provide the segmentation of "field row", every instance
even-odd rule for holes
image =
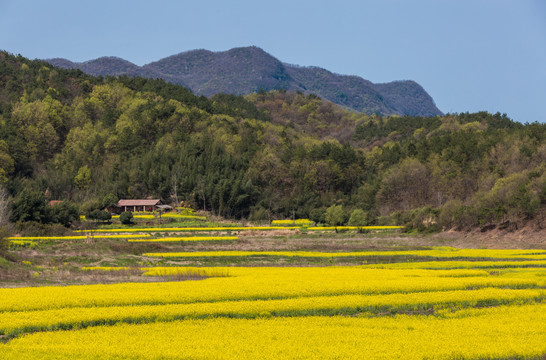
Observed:
[[[231,231],[257,231],[280,230],[297,230],[320,231],[327,231],[372,230],[397,230],[402,228],[402,226],[364,226],[360,227],[354,226],[320,227],[290,226],[228,226],[226,227],[163,227],[141,228],[107,228],[91,230],[78,230],[75,232],[104,232],[108,233],[113,232],[157,232],[161,231],[178,232],[183,232],[187,231],[192,232]]]
[[[385,359],[399,358],[408,359],[460,359],[541,358],[546,352],[546,304],[517,306],[502,306],[494,308],[463,310],[444,317],[398,315],[390,317],[355,317],[335,316],[283,317],[247,319],[218,318],[212,319],[175,321],[146,324],[120,324],[116,326],[99,326],[76,331],[46,332],[25,336],[0,345],[0,352],[4,359],[39,358],[74,358],[97,359],[113,358],[150,359],[258,359],[300,359],[305,358],[358,359],[364,358]]]
[[[178,258],[201,257],[235,257],[258,256],[299,257],[305,257],[309,258],[316,257],[408,257],[440,258],[451,259],[465,258],[468,259],[472,258],[479,259],[509,259],[546,260],[546,250],[505,250],[471,249],[434,248],[430,250],[398,251],[369,251],[347,252],[329,252],[307,251],[211,251],[189,252],[145,253],[142,255],[150,257]]]
[[[197,241],[234,241],[240,239],[235,236],[197,236],[175,237],[164,237],[152,238],[150,234],[117,234],[115,235],[83,235],[73,236],[29,237],[9,237],[8,239],[12,244],[21,245],[31,244],[35,242],[62,241],[97,239],[125,239],[129,242],[174,242]]]
[[[262,267],[252,268],[230,267],[214,267],[210,268],[191,268],[205,273],[209,272],[212,277],[199,281],[144,283],[122,283],[110,285],[87,285],[79,286],[0,289],[0,312],[60,309],[74,307],[94,307],[169,304],[187,304],[199,302],[210,302],[242,300],[284,299],[323,296],[350,295],[374,295],[398,293],[447,291],[486,288],[528,289],[541,288],[546,285],[546,278],[542,269],[512,269],[490,273],[484,270],[466,269],[454,270],[398,269],[371,269],[355,267],[312,267],[304,268]],[[156,275],[163,276],[169,271],[164,268]]]
[[[461,290],[387,294],[383,295],[359,295],[317,296],[272,300],[251,300],[208,302],[185,304],[91,307],[77,307],[49,310],[25,311],[3,313],[0,319],[0,334],[11,335],[35,331],[68,329],[119,323],[140,323],[195,318],[213,318],[217,317],[248,318],[271,316],[350,315],[366,313],[370,314],[387,313],[422,313],[431,314],[443,309],[494,306],[504,304],[540,303],[546,299],[546,289],[510,289],[485,288],[473,290]]]

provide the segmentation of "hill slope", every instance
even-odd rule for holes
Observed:
[[[105,57],[81,63],[74,63],[65,59],[51,59],[47,61],[56,66],[67,69],[77,68],[91,75],[124,75],[163,79],[172,83],[188,87],[196,94],[210,96],[219,93],[241,95],[253,93],[262,89],[266,91],[282,89],[312,93],[335,103],[351,109],[369,114],[391,115],[430,116],[442,115],[441,111],[436,107],[432,98],[420,85],[412,81],[399,81],[383,84],[376,84],[356,76],[339,75],[318,67],[301,67],[283,63],[260,48],[252,46],[231,49],[223,52],[213,52],[206,50],[194,50],[174,55],[140,67],[125,60],[114,57]]]
[[[262,91],[244,96],[218,94],[210,98],[196,96],[184,87],[160,80],[137,77],[94,77],[79,70],[65,70],[0,51],[0,182],[13,198],[10,221],[26,228],[26,223],[66,222],[70,204],[56,210],[46,207],[49,200],[74,201],[84,213],[101,208],[116,198],[160,198],[167,203],[174,203],[176,198],[193,207],[209,211],[224,217],[263,220],[292,217],[307,218],[324,224],[329,210],[344,214],[342,222],[373,224],[407,224],[409,228],[457,229],[490,228],[513,229],[531,225],[543,230],[546,220],[546,124],[517,124],[501,114],[452,114],[441,117],[384,117],[352,112],[314,95],[295,91]]]

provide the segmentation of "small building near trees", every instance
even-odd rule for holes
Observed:
[[[117,205],[120,211],[129,211],[133,212],[142,211],[151,212],[156,211],[164,207],[160,199],[120,199]]]

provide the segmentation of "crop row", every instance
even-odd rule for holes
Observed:
[[[402,228],[401,226],[365,226],[361,227],[351,226],[325,227],[312,227],[290,226],[253,226],[249,227],[241,226],[235,226],[231,227],[165,227],[143,228],[127,228],[105,229],[97,229],[92,232],[156,232],[160,231],[181,232],[185,231],[196,232],[223,231],[256,231],[279,230],[295,230],[300,229],[312,231],[322,231],[345,230],[357,230],[361,229],[366,230],[394,230]],[[79,230],[75,232],[83,232],[83,230]]]
[[[467,261],[462,260],[458,261],[437,261],[415,262],[384,263],[363,265],[367,268],[384,269],[429,269],[433,270],[456,269],[504,269],[517,268],[521,271],[522,268],[541,268],[546,267],[546,260],[527,260],[505,261]]]
[[[417,312],[429,314],[436,309],[454,308],[458,309],[470,307],[543,302],[546,298],[546,289],[523,289],[517,290],[490,288],[474,290],[460,290],[435,292],[399,293],[383,295],[358,295],[320,296],[272,300],[253,300],[212,302],[184,304],[98,307],[79,307],[49,310],[4,313],[0,318],[0,334],[13,335],[28,332],[77,328],[122,322],[133,323],[164,321],[192,318],[212,318],[216,317],[249,318],[264,316],[352,315],[366,313],[374,314],[383,313]]]
[[[546,331],[546,304],[511,306],[472,310],[472,316],[465,310],[450,317],[441,318],[428,316],[397,315],[390,317],[355,317],[337,316],[283,317],[248,319],[223,318],[160,322],[148,324],[122,324],[115,326],[101,326],[74,331],[46,332],[25,336],[0,345],[0,351],[4,360],[26,358],[74,358],[97,359],[112,358],[151,359],[300,359],[307,358],[358,359],[366,358],[381,359],[401,358],[406,359],[444,359],[539,358],[546,353],[544,338]]]
[[[225,273],[225,277],[214,277],[199,281],[144,283],[125,283],[106,285],[88,285],[57,287],[13,288],[0,289],[0,312],[42,310],[77,307],[113,306],[167,304],[187,304],[197,302],[208,302],[238,300],[281,299],[321,296],[348,295],[373,295],[398,293],[444,291],[485,288],[490,287],[519,289],[526,288],[538,288],[546,285],[546,280],[541,269],[521,271],[511,269],[505,272],[492,275],[483,270],[370,269],[354,267],[318,267],[314,268],[270,267],[251,268],[229,267],[200,268],[201,269]],[[167,270],[163,270],[163,275],[167,275]]]
[[[238,237],[234,236],[193,236],[189,237],[171,237],[157,238],[135,239],[129,239],[128,242],[176,242],[199,241],[231,241],[238,240]]]
[[[468,249],[436,248],[429,250],[399,251],[371,251],[349,252],[327,252],[305,251],[213,251],[191,252],[151,253],[142,254],[145,256],[154,257],[173,257],[177,258],[198,257],[233,257],[256,256],[306,257],[308,258],[315,257],[419,257],[442,258],[450,259],[463,258],[492,259],[509,259],[546,260],[546,250],[506,250]]]
[[[297,219],[293,220],[289,219],[287,220],[274,220],[270,223],[275,226],[282,225],[280,226],[289,225],[309,226],[315,223],[311,220],[307,219]]]
[[[90,238],[113,239],[122,238],[120,239],[129,238],[143,238],[152,236],[149,234],[125,234],[103,235],[97,235],[89,234],[87,235],[61,236],[52,236],[30,237],[9,237],[6,239],[13,241],[37,241],[60,240],[78,240]]]
[[[184,215],[172,213],[168,213],[160,215],[163,218],[186,219],[199,220],[206,220],[206,217],[202,216],[190,215]],[[134,213],[133,218],[140,219],[155,219],[160,217],[159,214],[135,214]],[[120,215],[115,215],[111,218],[116,219],[120,217]]]

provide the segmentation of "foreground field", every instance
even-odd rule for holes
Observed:
[[[317,358],[344,359],[543,359],[546,353],[546,249],[456,249],[446,240],[424,239],[435,246],[415,246],[412,239],[395,234],[335,234],[255,233],[228,238],[223,234],[209,236],[151,235],[140,239],[130,236],[60,239],[26,239],[33,244],[14,244],[13,256],[20,256],[26,268],[37,273],[34,285],[54,283],[55,266],[70,270],[73,283],[88,279],[108,279],[122,283],[24,287],[15,280],[7,283],[17,286],[0,290],[0,359],[234,359],[313,359]],[[70,250],[88,255],[84,256],[65,257]]]
[[[74,358],[97,359],[113,358],[152,359],[178,358],[205,359],[364,359],[383,359],[402,358],[406,359],[503,358],[539,358],[545,351],[544,337],[546,333],[546,307],[542,305],[529,306],[518,306],[455,312],[444,318],[425,316],[398,315],[390,317],[369,318],[365,317],[350,318],[342,316],[323,317],[284,317],[249,319],[220,318],[204,320],[189,320],[136,325],[125,324],[113,326],[102,326],[75,331],[42,333],[21,338],[0,349],[5,359],[35,358]]]
[[[129,358],[144,359],[183,358],[268,358],[272,359],[315,358],[441,358],[540,358],[546,354],[546,278],[542,263],[538,259],[536,266],[491,270],[454,268],[447,270],[420,269],[416,263],[411,268],[403,269],[362,266],[328,267],[200,268],[207,279],[196,281],[0,289],[0,331],[7,342],[0,346],[2,359],[35,358]],[[156,277],[196,270],[190,268],[143,268]],[[142,346],[142,339],[153,345]],[[451,261],[443,264],[449,269]]]

